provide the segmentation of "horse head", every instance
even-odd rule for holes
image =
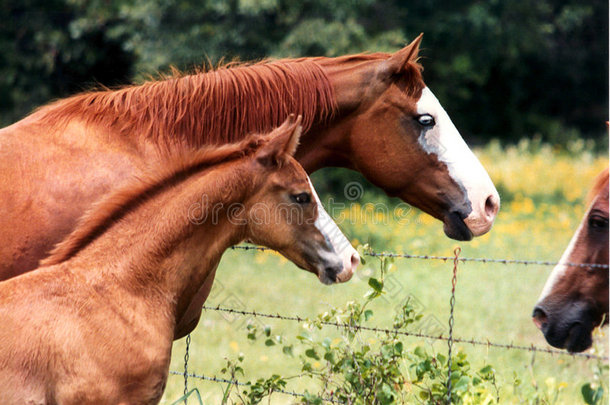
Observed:
[[[334,120],[335,126],[323,137],[332,142],[333,136],[341,140],[341,154],[335,164],[357,170],[391,196],[396,196],[443,221],[446,235],[456,240],[469,240],[490,230],[500,205],[499,196],[489,176],[464,141],[448,115],[432,92],[423,81],[421,67],[417,62],[421,35],[410,44],[394,54],[367,54],[317,60],[326,71],[334,86],[337,99],[337,116],[343,118]],[[309,171],[307,153],[311,152],[305,148],[296,155]]]
[[[592,201],[586,214],[559,262],[552,272],[533,311],[533,322],[543,333],[548,343],[557,348],[565,348],[571,352],[580,352],[590,347],[592,343],[591,331],[604,320],[606,324],[609,309],[608,290],[609,274],[607,269],[597,267],[575,266],[570,264],[609,264],[608,235],[608,169],[599,176],[592,193]]]

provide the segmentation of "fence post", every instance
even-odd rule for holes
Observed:
[[[454,317],[455,295],[455,289],[457,281],[457,271],[459,259],[459,255],[461,252],[461,247],[456,247],[454,251],[454,262],[452,284],[450,303],[449,330],[448,341],[448,367],[447,390],[447,404],[451,404],[451,390],[452,386],[451,379],[452,355],[453,335]]]
[[[192,335],[188,334],[185,343],[186,343],[184,361],[184,396],[185,394],[184,400],[184,404],[187,405],[188,397],[188,370],[189,352],[191,340],[191,336]]]

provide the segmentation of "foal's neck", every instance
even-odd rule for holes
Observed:
[[[76,259],[95,271],[88,271],[87,276],[95,283],[105,283],[109,280],[116,280],[119,291],[135,297],[143,297],[170,313],[174,320],[179,319],[209,274],[215,270],[224,251],[229,247],[240,242],[245,236],[243,226],[232,224],[225,212],[228,206],[235,203],[243,203],[250,191],[251,184],[242,179],[252,180],[253,176],[247,176],[243,162],[238,161],[221,164],[202,173],[194,175],[147,201],[110,229]],[[100,270],[99,263],[108,263]],[[201,212],[208,214],[203,221]]]

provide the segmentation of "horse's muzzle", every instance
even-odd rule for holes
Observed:
[[[542,332],[546,340],[551,346],[562,349],[564,348],[570,352],[581,352],[589,348],[592,344],[592,332],[595,325],[588,305],[584,302],[579,302],[575,301],[559,307],[555,306],[551,309],[542,302],[535,307],[532,314],[532,319],[534,323]]]
[[[464,216],[458,212],[453,211],[448,214],[443,221],[444,225],[443,229],[447,237],[455,240],[464,241],[470,241],[473,237],[472,233],[464,221]]]

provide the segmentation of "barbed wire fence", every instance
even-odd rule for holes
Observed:
[[[454,256],[418,255],[402,253],[366,251],[363,255],[371,257],[381,257],[407,259],[430,260],[449,262],[453,263],[452,284],[450,300],[449,331],[447,335],[405,331],[376,327],[365,326],[331,321],[317,321],[323,327],[330,327],[372,332],[427,339],[447,342],[448,354],[447,403],[451,403],[451,376],[452,348],[454,343],[459,343],[505,350],[514,350],[592,360],[608,362],[610,357],[588,353],[570,353],[566,351],[531,345],[519,345],[511,343],[496,342],[453,336],[455,300],[458,264],[467,262],[484,263],[549,266],[554,266],[561,264],[566,266],[593,269],[608,270],[610,266],[602,264],[561,262],[534,260],[505,259],[474,257],[460,257],[461,250],[458,246],[454,251]],[[271,319],[300,323],[309,321],[308,317],[302,317],[298,315],[260,312],[220,306],[204,306],[202,310],[252,318]],[[188,378],[218,383],[240,386],[250,386],[245,382],[188,372],[188,363],[191,339],[189,334],[186,339],[184,362],[184,371],[169,371],[170,375],[180,376],[184,377],[184,404],[188,399]],[[273,251],[273,249],[259,246],[242,245],[232,247],[233,250],[256,251]],[[273,389],[273,392],[297,398],[304,398],[306,394],[282,389]],[[325,403],[342,403],[332,398],[322,398]]]

